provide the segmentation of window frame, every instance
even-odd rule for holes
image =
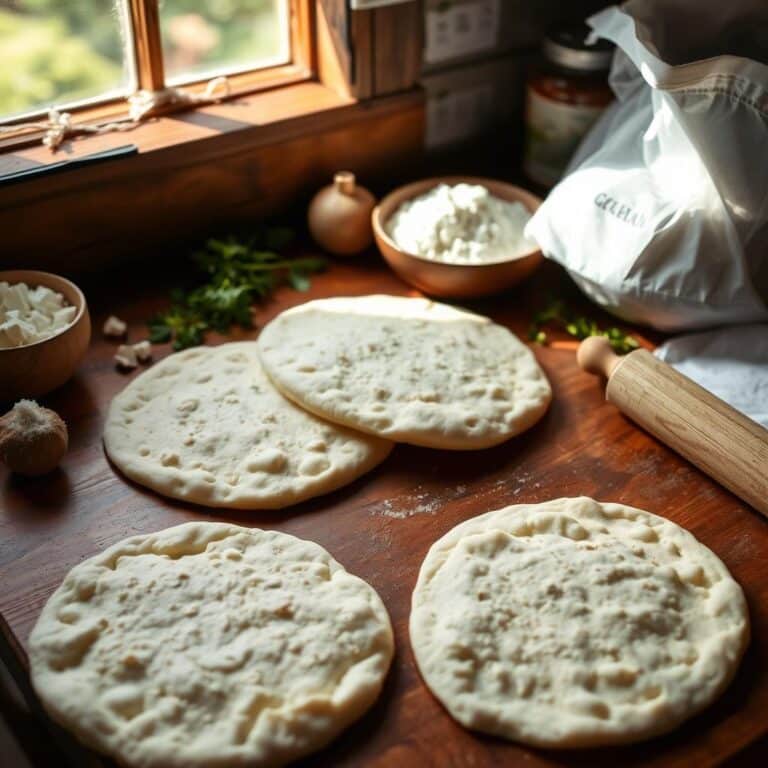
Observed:
[[[307,81],[313,78],[316,72],[316,53],[313,31],[312,0],[287,0],[289,7],[288,12],[290,59],[288,63],[237,71],[225,75],[229,85],[227,99]],[[125,16],[129,26],[126,45],[130,45],[131,68],[135,79],[135,90],[161,90],[166,87],[163,57],[158,0],[126,0]],[[127,116],[128,110],[127,96],[92,97],[65,108],[73,117],[76,124],[94,125]],[[0,137],[0,153],[40,142],[43,132],[20,129],[18,133],[10,132]],[[11,128],[15,125],[44,120],[50,110],[42,109],[4,120],[0,117],[0,125]],[[213,75],[192,78],[187,82],[174,86],[193,94],[202,93]],[[189,104],[161,109],[162,113],[190,109]]]
[[[38,266],[51,270],[100,269],[113,259],[130,258],[161,243],[173,244],[213,228],[272,214],[324,184],[341,165],[369,179],[373,173],[390,175],[395,168],[413,168],[423,157],[425,98],[418,82],[423,21],[421,0],[351,11],[348,0],[296,0],[292,17],[293,69],[262,70],[231,78],[232,94],[214,103],[190,105],[139,123],[134,130],[73,137],[58,154],[41,144],[41,133],[18,136],[15,148],[0,140],[0,172],[37,168],[41,172],[0,186],[0,228],[8,234],[3,243],[3,256],[24,263],[33,252]],[[92,125],[101,124],[127,111],[110,103],[87,111]],[[104,162],[69,163],[128,145],[136,152]],[[86,125],[85,113],[78,113],[76,125]],[[193,88],[204,90],[204,80]]]

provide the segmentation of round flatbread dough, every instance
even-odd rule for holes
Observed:
[[[748,642],[749,624],[744,594],[721,561],[685,530],[666,519],[623,505],[572,497],[539,504],[513,506],[476,517],[456,526],[432,546],[421,568],[412,601],[410,636],[419,669],[428,687],[458,721],[470,728],[541,747],[588,747],[637,741],[671,730],[719,696],[733,676]]]
[[[393,444],[324,421],[295,406],[277,392],[261,368],[255,342],[237,342],[215,347],[198,347],[169,356],[139,376],[111,401],[103,439],[108,457],[127,477],[164,495],[209,506],[245,509],[277,509],[337,489],[364,474],[386,458]]]
[[[381,295],[311,301],[282,313],[264,328],[257,343],[266,372],[281,392],[305,408],[333,422],[396,441],[440,449],[478,449],[493,446],[531,427],[544,414],[551,399],[551,387],[531,351],[512,333],[484,317],[425,299]]]
[[[321,748],[368,709],[378,696],[393,654],[393,637],[388,615],[377,593],[365,582],[349,573],[320,546],[286,534],[217,523],[193,522],[120,542],[73,568],[46,604],[28,641],[32,682],[48,713],[86,744],[116,759],[121,765],[145,768],[226,768],[230,766],[278,766]]]

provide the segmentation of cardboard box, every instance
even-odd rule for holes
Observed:
[[[526,57],[516,54],[511,56],[442,71],[422,76],[421,82],[426,94],[426,134],[425,143],[428,150],[439,149],[464,142],[474,137],[488,132],[496,126],[510,122],[521,113],[523,102],[523,80]]]
[[[423,61],[423,72],[433,72],[517,50],[538,48],[548,26],[559,21],[580,21],[610,3],[603,0],[573,0],[565,4],[560,0],[425,0],[425,45]]]

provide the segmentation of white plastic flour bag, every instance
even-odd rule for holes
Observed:
[[[609,79],[617,98],[579,147],[564,178],[552,191],[528,225],[525,234],[536,239],[548,257],[564,265],[586,294],[619,317],[669,331],[768,319],[768,66],[760,61],[768,59],[768,0],[731,0],[727,3],[699,0],[634,0],[608,9],[587,20],[597,35],[618,45]]]

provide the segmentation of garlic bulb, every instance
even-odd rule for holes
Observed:
[[[68,434],[66,424],[55,411],[40,406],[33,400],[19,400],[10,411],[0,418],[0,458],[12,472],[28,476],[36,476],[48,473],[58,466],[68,447]]]
[[[372,194],[366,189],[356,184],[355,175],[350,172],[340,172],[335,175],[333,184],[322,189],[317,193],[310,204],[308,212],[308,223],[310,232],[314,240],[325,250],[338,255],[352,255],[363,251],[373,243],[371,216],[376,201]]]

